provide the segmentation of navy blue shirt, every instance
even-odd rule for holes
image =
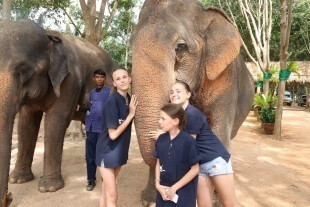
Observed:
[[[208,162],[218,157],[221,157],[228,162],[230,158],[230,154],[229,153],[221,142],[215,134],[212,131],[208,123],[206,116],[199,110],[193,106],[189,104],[185,110],[186,116],[186,132],[190,134],[195,134],[197,135],[196,139],[198,146],[200,154],[201,160],[201,164]]]
[[[153,155],[159,159],[160,167],[160,184],[166,186],[171,186],[180,180],[191,168],[194,165],[200,161],[199,150],[197,144],[195,140],[192,136],[182,130],[175,138],[171,140],[169,133],[165,133],[159,136],[154,149]],[[179,196],[177,204],[178,207],[195,207],[196,205],[197,179],[197,175],[193,180],[184,186],[176,192]],[[171,201],[164,201],[159,193],[157,193],[156,206],[160,207],[173,206],[177,205]]]
[[[93,89],[90,93],[90,97],[89,95],[91,105],[86,117],[85,122],[85,129],[88,133],[91,129],[92,132],[101,133],[102,131],[103,113],[105,104],[108,98],[110,93],[110,89],[108,86],[104,86],[103,88],[98,90],[97,88]]]
[[[116,140],[111,140],[109,136],[108,129],[117,129],[120,124],[126,119],[129,113],[129,107],[130,97],[128,94],[128,104],[126,104],[126,99],[120,93],[116,92],[109,97],[105,107],[104,114],[103,128],[103,132],[99,136],[97,144],[96,153],[96,165],[101,167],[101,162],[103,161],[105,168],[113,168],[121,166],[127,163],[128,157],[128,152],[130,143],[131,135],[131,126],[132,122],[128,125],[126,129],[122,132]]]

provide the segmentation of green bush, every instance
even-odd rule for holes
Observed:
[[[262,122],[263,123],[275,123],[276,109],[270,106],[269,107],[265,107],[261,108],[260,112],[259,110],[259,115],[260,119]]]

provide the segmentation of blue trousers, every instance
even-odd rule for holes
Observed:
[[[91,130],[88,132],[86,132],[86,137],[87,135],[86,142],[86,155],[87,173],[87,180],[92,180],[92,181],[96,180],[96,171],[97,167],[95,163],[96,157],[96,148],[97,140],[100,134],[101,133],[92,132]]]

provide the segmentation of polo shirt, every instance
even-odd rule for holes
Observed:
[[[159,136],[154,150],[152,155],[159,159],[160,167],[160,184],[166,186],[171,186],[181,179],[191,168],[194,165],[200,161],[199,152],[196,141],[192,136],[182,130],[175,138],[171,140],[169,133],[165,133]],[[197,183],[197,175],[195,178],[176,192],[179,196],[177,204],[178,207],[195,207],[196,203]],[[176,206],[176,204],[171,201],[164,201],[159,193],[157,193],[156,206],[162,207],[165,206]]]
[[[96,165],[101,167],[101,162],[103,161],[105,168],[113,168],[121,166],[127,163],[128,157],[128,152],[130,143],[131,135],[131,128],[132,122],[128,125],[126,129],[122,132],[116,140],[111,140],[109,136],[108,129],[117,129],[120,124],[126,119],[129,113],[129,108],[130,96],[128,94],[128,104],[126,104],[126,99],[120,93],[116,92],[109,97],[105,107],[104,114],[103,128],[103,132],[99,136],[97,144],[96,153]]]
[[[229,153],[221,142],[218,138],[212,131],[208,123],[206,116],[199,110],[195,107],[189,104],[185,110],[186,116],[186,122],[187,122],[185,131],[190,134],[197,134],[196,140],[197,142],[201,158],[200,164],[210,161],[218,157],[222,157],[227,163],[231,157]]]

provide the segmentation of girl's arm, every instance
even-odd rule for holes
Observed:
[[[155,184],[156,188],[161,195],[163,200],[168,200],[167,196],[166,198],[166,193],[165,193],[168,188],[167,186],[160,185],[160,165],[158,157],[157,160],[155,170]]]
[[[177,182],[173,185],[166,191],[166,195],[169,200],[171,200],[174,196],[177,190],[178,190],[187,184],[194,179],[195,176],[198,175],[199,171],[199,163],[196,163],[196,164],[192,166],[190,170]]]
[[[109,136],[111,140],[116,140],[120,135],[127,127],[130,123],[134,117],[136,108],[138,104],[138,103],[137,99],[135,95],[132,95],[132,97],[129,106],[129,113],[124,122],[115,129],[111,128],[108,129]]]

